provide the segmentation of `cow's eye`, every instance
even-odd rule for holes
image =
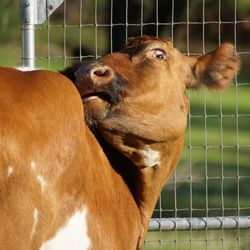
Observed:
[[[155,49],[154,52],[155,59],[156,58],[159,60],[166,60],[166,52],[162,50],[158,49]]]

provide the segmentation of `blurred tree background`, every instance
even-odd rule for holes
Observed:
[[[80,1],[72,0],[67,0],[57,9],[48,22],[38,26],[37,32],[37,57],[54,57],[58,58],[63,55],[64,59],[89,55],[95,55],[99,56],[111,51],[117,51],[125,42],[127,38],[143,34],[156,35],[162,38],[166,38],[171,37],[176,47],[180,48],[183,52],[198,53],[212,49],[223,41],[237,42],[237,50],[242,51],[246,50],[250,42],[250,1],[246,0],[237,0],[236,6],[234,0],[191,0],[187,1],[179,0],[127,0],[84,0]],[[20,62],[21,42],[21,38],[19,16],[19,0],[1,0],[0,5],[0,55],[2,64],[7,65],[15,65]],[[238,21],[235,34],[234,20]],[[187,19],[189,23],[187,30]],[[49,25],[50,29],[46,29]],[[205,47],[203,48],[203,40]]]

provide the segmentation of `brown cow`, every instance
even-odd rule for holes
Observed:
[[[121,52],[107,55],[92,63],[72,66],[63,72],[76,84],[79,94],[72,83],[63,75],[46,71],[21,72],[14,69],[0,68],[0,220],[0,249],[17,250],[41,249],[66,250],[94,249],[98,250],[123,249],[139,249],[142,245],[152,212],[159,194],[164,184],[174,170],[181,154],[188,110],[188,103],[185,93],[186,88],[198,88],[204,83],[208,88],[223,90],[238,72],[239,60],[232,45],[223,43],[215,52],[199,57],[187,57],[174,48],[171,42],[145,36],[131,40]],[[84,104],[85,124],[82,104],[82,99]]]

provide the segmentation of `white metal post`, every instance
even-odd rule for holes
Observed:
[[[27,67],[32,69],[35,68],[35,27],[36,5],[35,7],[36,1],[32,0],[20,0],[21,16],[21,22],[22,42],[22,65],[23,67]]]
[[[20,0],[20,12],[21,20],[22,42],[22,66],[27,67],[31,69],[35,69],[35,24],[42,24],[61,4],[64,0]]]
[[[23,67],[27,67],[32,69],[35,68],[35,26],[33,25],[22,25],[22,45],[23,43],[22,52],[22,65]]]

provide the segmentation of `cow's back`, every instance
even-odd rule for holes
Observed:
[[[74,156],[81,133],[83,116],[80,97],[71,83],[65,78],[59,74],[45,71],[23,72],[12,69],[0,68],[0,215],[1,219],[0,232],[0,249],[29,249],[30,242],[35,233],[39,235],[51,220],[56,209],[53,202],[56,198],[54,190],[58,177],[71,163]],[[43,221],[37,228],[38,221]],[[32,248],[37,248],[33,244]],[[44,238],[48,237],[43,234]]]
[[[66,162],[70,156],[65,153],[74,148],[76,141],[83,128],[83,113],[81,101],[78,93],[70,82],[65,78],[59,74],[46,71],[22,72],[12,69],[0,69],[0,132],[1,164],[5,163],[10,166],[15,167],[15,161],[22,165],[27,165],[27,162],[32,170],[36,169],[37,160],[44,161],[47,165],[53,157],[59,161]],[[43,171],[51,171],[51,167],[47,166]],[[13,170],[13,174],[20,166],[16,166],[17,169]],[[51,172],[49,176],[53,176]]]

